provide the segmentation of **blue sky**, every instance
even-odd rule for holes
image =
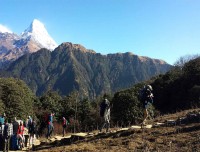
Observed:
[[[121,53],[128,52],[139,55],[154,58],[162,59],[171,64],[173,64],[180,56],[188,55],[199,54],[200,50],[200,0],[0,0],[0,23],[8,28],[15,33],[19,34],[25,30],[31,23],[33,19],[37,19],[44,23],[48,32],[55,41],[59,44],[63,42],[69,42],[81,44],[88,49],[93,49],[98,53],[105,54],[121,52]]]

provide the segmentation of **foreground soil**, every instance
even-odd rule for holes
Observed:
[[[149,121],[150,124],[163,123],[166,125],[154,127],[149,129],[145,128],[141,129],[127,128],[121,129],[111,128],[111,133],[101,133],[99,134],[95,131],[90,134],[92,135],[71,135],[65,138],[58,136],[56,136],[50,140],[40,139],[41,144],[37,146],[36,145],[34,150],[39,151],[62,152],[67,151],[73,151],[80,152],[84,151],[91,152],[107,152],[105,151],[114,152],[148,152],[153,152],[157,151],[162,152],[166,151],[177,152],[200,152],[200,109],[189,110],[175,113],[169,115],[161,116],[153,120]],[[189,113],[194,113],[199,114],[197,120],[185,123],[173,123],[173,121],[186,116]],[[172,123],[166,124],[168,121]]]

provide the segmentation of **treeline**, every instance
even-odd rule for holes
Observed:
[[[5,112],[8,120],[10,122],[14,121],[14,117],[25,121],[29,115],[36,119],[40,131],[42,134],[46,126],[45,117],[50,113],[55,113],[54,120],[55,121],[61,124],[63,116],[67,118],[70,123],[70,131],[86,131],[96,129],[101,125],[101,119],[99,113],[99,107],[100,103],[103,99],[103,96],[99,96],[96,100],[91,100],[87,98],[81,99],[79,93],[75,91],[67,96],[61,96],[55,91],[48,91],[43,95],[39,97],[35,96],[28,87],[22,80],[11,78],[0,78],[0,103],[1,107],[0,112],[1,114]],[[116,93],[114,96],[108,94],[107,96],[109,101],[111,102],[111,113],[112,121],[111,123],[112,127],[119,126],[131,124],[136,123],[142,118],[142,111],[141,104],[137,98],[137,89],[134,90],[130,89],[127,93],[127,90]]]
[[[196,57],[196,58],[189,61],[185,63],[184,62],[180,63],[171,70],[164,75],[161,75],[157,77],[153,80],[152,85],[154,89],[155,101],[155,106],[157,110],[158,108],[160,112],[165,113],[174,112],[185,109],[191,108],[195,108],[200,106],[200,57]],[[183,61],[182,59],[180,60]]]
[[[99,122],[99,114],[98,116],[99,111],[98,106],[100,99],[95,101],[90,101],[86,98],[81,100],[79,97],[78,92],[72,92],[70,95],[62,97],[55,91],[49,91],[42,96],[36,97],[28,87],[22,80],[11,78],[0,78],[0,114],[6,113],[6,119],[10,122],[14,121],[14,117],[21,120],[26,121],[28,116],[32,116],[36,120],[38,124],[39,130],[43,130],[46,126],[45,117],[51,112],[55,113],[54,121],[61,122],[64,115],[68,120],[72,122],[71,127],[75,127],[74,129],[78,130],[89,129],[89,127],[94,126]]]
[[[127,125],[140,123],[143,116],[142,104],[139,100],[138,96],[140,91],[144,84],[152,84],[154,96],[154,107],[150,109],[156,113],[164,113],[175,112],[179,110],[192,108],[196,107],[200,107],[200,57],[199,57],[181,65],[176,66],[166,74],[157,76],[146,82],[140,83],[128,89],[117,92],[113,95],[109,95],[108,99],[111,103],[111,123],[112,127],[119,126],[127,126]],[[35,96],[25,83],[21,80],[12,78],[0,78],[0,113],[5,112],[9,121],[11,121],[15,117],[25,120],[30,115],[36,119],[42,132],[45,126],[44,116],[51,112],[55,113],[54,121],[61,122],[63,116],[67,118],[70,122],[71,130],[78,131],[85,131],[95,129],[98,127],[101,121],[99,114],[99,106],[103,96],[99,96],[96,100],[91,100],[87,97],[81,99],[79,93],[75,91],[66,96],[61,96],[55,91],[49,91],[39,97]]]

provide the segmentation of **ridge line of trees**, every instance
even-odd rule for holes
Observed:
[[[125,90],[119,91],[112,95],[110,94],[108,98],[111,103],[111,126],[126,126],[132,124],[136,124],[140,122],[143,116],[142,104],[138,98],[139,91],[143,86],[145,84],[150,84],[153,86],[154,102],[155,107],[151,107],[151,111],[155,113],[168,113],[191,108],[200,107],[200,56],[188,61],[181,66],[174,66],[174,68],[165,74],[156,76],[145,82],[139,83]],[[37,121],[40,127],[41,133],[45,126],[44,116],[51,112],[55,113],[55,121],[61,122],[63,116],[67,118],[71,123],[70,128],[72,132],[81,131],[86,131],[94,129],[98,129],[98,125],[101,123],[101,119],[99,115],[99,105],[102,99],[102,96],[97,97],[95,101],[88,98],[79,99],[79,93],[75,91],[66,96],[61,96],[55,91],[49,91],[37,98],[22,80],[11,78],[0,78],[0,114],[5,112],[9,121],[12,121],[16,117],[26,121],[28,115],[33,116]]]

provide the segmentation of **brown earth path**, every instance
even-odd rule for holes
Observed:
[[[141,129],[141,126],[132,126],[128,128],[111,128],[111,132],[107,133],[99,133],[96,131],[89,133],[83,133],[69,134],[64,137],[57,135],[51,138],[50,140],[44,139],[37,140],[34,147],[36,151],[49,151],[54,152],[61,151],[59,152],[68,151],[108,151],[113,152],[120,151],[178,151],[182,152],[187,151],[196,152],[200,152],[200,109],[189,110],[178,112],[174,114],[167,115],[161,116],[153,120],[149,121],[150,125]],[[199,113],[198,121],[198,122],[194,121],[184,124],[180,124],[174,123],[177,119],[183,118],[190,113],[194,112]]]

